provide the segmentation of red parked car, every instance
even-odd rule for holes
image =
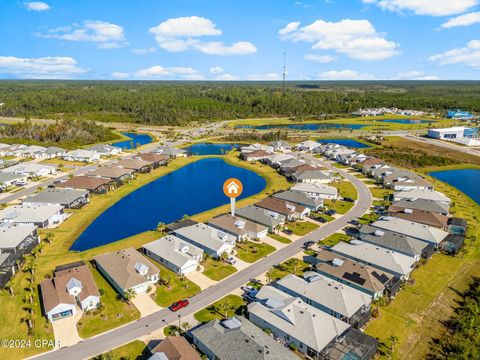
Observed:
[[[172,304],[169,308],[171,311],[175,312],[189,305],[189,300],[187,299],[183,299],[185,300],[181,300]]]

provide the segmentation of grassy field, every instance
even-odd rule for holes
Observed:
[[[195,319],[201,323],[205,323],[215,319],[223,319],[232,316],[236,314],[241,314],[245,308],[245,304],[244,300],[240,297],[236,295],[231,294],[217,301],[211,305],[206,308],[201,310],[194,314]]]
[[[335,182],[331,183],[330,185],[338,189],[338,194],[342,197],[348,197],[354,200],[358,198],[358,195],[356,190],[354,186],[350,181],[342,180],[343,181]]]
[[[302,276],[304,272],[309,269],[309,265],[305,262],[301,260],[296,258],[292,258],[278,265],[271,269],[267,273],[267,278],[270,278],[271,282],[282,278],[290,274],[295,274],[299,276]]]
[[[391,195],[394,191],[390,189],[387,189],[377,186],[375,187],[370,187],[369,189],[372,194],[372,196],[379,199],[383,199]]]
[[[94,359],[107,359],[110,355],[110,359],[117,360],[145,360],[149,358],[150,352],[142,341],[136,340],[126,344],[122,346],[112,350],[109,352],[104,354]]]
[[[285,237],[275,233],[272,233],[268,235],[269,237],[278,241],[282,243],[287,244],[292,243],[290,242],[292,241]]]
[[[204,268],[203,274],[211,279],[215,281],[219,281],[236,272],[237,271],[235,267],[231,265],[212,258],[207,258],[203,263]]]
[[[77,324],[77,328],[80,336],[83,338],[87,338],[116,327],[128,322],[138,319],[140,315],[139,311],[132,305],[128,305],[126,302],[117,300],[117,293],[100,273],[96,269],[92,269],[92,274],[99,290],[102,294],[101,299],[104,309],[100,311],[94,311],[89,314],[84,314]]]
[[[334,246],[340,242],[340,241],[344,241],[347,242],[350,240],[350,236],[348,236],[344,234],[339,233],[335,233],[320,241],[322,242],[321,243],[321,245],[328,246]]]
[[[246,262],[251,263],[255,262],[260,259],[277,250],[272,246],[264,243],[258,242],[247,241],[243,243],[237,243],[237,257],[242,260]]]
[[[303,236],[318,228],[320,226],[319,225],[312,223],[308,221],[298,221],[291,224],[288,224],[286,227],[290,230],[296,235],[299,236]]]
[[[336,213],[340,214],[344,214],[348,212],[354,205],[354,203],[353,202],[349,202],[337,200],[336,201],[328,199],[324,201],[324,207],[325,205],[328,209],[332,209],[336,211]]]

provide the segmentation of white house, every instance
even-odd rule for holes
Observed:
[[[338,191],[335,187],[319,183],[305,183],[297,183],[290,189],[296,191],[304,192],[311,196],[311,197],[325,199],[337,199],[338,195]]]
[[[62,156],[63,159],[68,161],[89,162],[94,162],[99,160],[100,158],[100,154],[95,151],[86,150],[82,149],[79,149],[68,152]]]
[[[41,177],[56,174],[56,166],[37,163],[35,162],[24,162],[6,168],[1,170],[1,172],[13,174],[17,174],[26,175],[29,177]]]
[[[196,270],[203,256],[203,250],[200,248],[177,237],[172,235],[168,235],[166,236],[154,241],[143,245],[142,248],[143,253],[173,271],[177,274],[182,275],[189,273]]]
[[[7,224],[30,225],[35,225],[42,228],[45,228],[57,225],[61,223],[65,220],[66,216],[64,212],[64,207],[60,205],[27,204],[18,205],[10,206],[0,210],[0,223]]]
[[[28,178],[28,176],[27,175],[17,174],[12,174],[0,171],[0,187],[1,189],[5,189],[9,187],[19,183],[23,183],[27,182]]]
[[[297,144],[296,148],[301,151],[313,151],[321,145],[320,143],[311,140],[307,140]]]
[[[106,144],[98,144],[90,147],[85,150],[96,152],[101,156],[111,156],[118,155],[122,153],[122,149],[119,147]]]
[[[409,200],[413,201],[419,199],[429,200],[448,205],[452,202],[449,198],[441,192],[429,189],[411,189],[409,190],[399,191],[394,193],[393,198],[394,201],[405,200]]]

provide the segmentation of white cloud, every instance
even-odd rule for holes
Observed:
[[[239,76],[226,73],[218,75],[213,79],[220,81],[235,81],[240,79],[240,77]]]
[[[373,4],[384,10],[399,12],[406,11],[411,11],[418,15],[443,16],[454,15],[462,13],[466,11],[479,3],[479,0],[363,0],[364,3],[369,4]]]
[[[269,72],[271,73],[259,74],[251,74],[247,76],[247,80],[256,81],[277,81],[282,79],[282,75],[278,74],[279,73]]]
[[[112,78],[119,79],[125,79],[129,77],[130,75],[129,73],[125,72],[114,72],[111,74]]]
[[[427,75],[422,71],[417,70],[413,70],[411,71],[403,72],[399,73],[396,79],[407,80],[440,80],[440,78],[434,75]]]
[[[480,12],[471,12],[473,13],[469,13],[462,15],[458,16],[449,20],[441,25],[442,28],[451,28],[461,26],[469,26],[478,23],[480,23]]]
[[[88,71],[88,69],[79,67],[76,60],[70,57],[52,57],[30,58],[21,58],[10,56],[0,56],[0,73],[16,75],[21,78],[71,78],[77,75],[82,74]]]
[[[215,67],[211,67],[209,70],[210,73],[215,74],[223,73],[224,71],[224,69],[222,67],[218,66],[213,66]]]
[[[28,11],[46,11],[51,9],[51,8],[47,3],[43,2],[27,2],[25,5]]]
[[[279,30],[282,39],[297,42],[301,41],[314,43],[312,49],[327,50],[333,50],[354,59],[371,61],[387,59],[397,54],[399,46],[397,43],[385,39],[368,20],[358,20],[344,19],[338,22],[327,22],[323,20],[317,20],[311,24],[300,28],[299,23],[290,23],[284,28]]]
[[[428,60],[436,62],[441,65],[457,64],[461,64],[476,68],[480,67],[480,40],[473,40],[469,42],[465,47],[452,49],[442,53],[431,56]]]
[[[138,55],[144,55],[148,54],[153,53],[156,51],[156,47],[150,47],[146,48],[132,48],[131,51],[133,54]]]
[[[195,50],[206,54],[215,55],[245,55],[257,52],[256,48],[252,43],[244,41],[235,42],[228,46],[224,42],[218,41],[206,41],[200,40],[201,37],[210,36],[220,36],[222,33],[211,20],[204,17],[192,16],[190,17],[184,17],[168,19],[157,26],[150,28],[149,32],[153,34],[159,47],[170,52],[181,52],[189,50]]]
[[[332,70],[319,74],[319,79],[324,80],[372,80],[377,79],[373,75],[366,73],[361,73],[357,71],[353,70]]]
[[[201,75],[199,71],[189,67],[165,67],[158,65],[143,69],[139,70],[133,74],[137,78],[168,78],[173,79],[179,77],[183,79],[192,79]]]
[[[323,64],[326,64],[331,62],[335,60],[337,58],[336,57],[329,55],[320,55],[308,54],[303,58],[306,60]]]
[[[98,43],[98,46],[105,49],[110,48],[114,48],[126,45],[126,40],[123,27],[107,22],[98,20],[94,21],[88,20],[81,24],[74,24],[70,26],[57,28],[49,30],[48,33],[39,33],[35,34],[37,37],[58,39],[70,41],[81,41]]]

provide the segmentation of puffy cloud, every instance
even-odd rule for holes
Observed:
[[[473,40],[468,42],[466,46],[461,48],[455,48],[442,53],[431,56],[428,60],[436,62],[441,65],[458,64],[463,64],[472,67],[480,67],[480,40]]]
[[[438,76],[432,75],[426,75],[423,71],[415,70],[411,70],[413,71],[402,72],[398,74],[397,79],[408,80],[440,80]]]
[[[373,4],[384,10],[399,12],[406,11],[411,11],[418,15],[443,16],[454,15],[462,13],[466,11],[479,3],[479,0],[363,0],[364,3],[369,4]]]
[[[449,20],[440,26],[443,28],[451,28],[461,26],[469,26],[478,23],[480,23],[480,12],[471,12],[473,13],[469,13],[462,15],[458,16]]]
[[[213,79],[220,81],[235,81],[240,79],[240,77],[239,76],[226,73],[218,75]]]
[[[125,72],[114,72],[111,74],[112,78],[119,79],[125,79],[129,77],[130,75],[129,73]]]
[[[315,62],[323,64],[329,63],[335,60],[336,59],[334,56],[328,55],[320,55],[308,54],[303,58],[306,60]]]
[[[78,41],[93,42],[98,43],[99,48],[114,48],[122,46],[126,44],[126,40],[123,27],[108,22],[96,20],[96,21],[87,20],[81,24],[74,24],[70,26],[56,28],[50,30],[46,33],[39,33],[35,34],[37,37],[58,39],[70,41]]]
[[[277,73],[271,72],[270,73],[260,74],[251,74],[247,76],[247,80],[254,81],[277,81],[282,79],[282,75]]]
[[[51,9],[51,8],[47,3],[43,2],[27,2],[25,5],[28,11],[46,11]]]
[[[88,71],[88,69],[79,67],[76,60],[70,57],[52,57],[30,58],[21,58],[10,56],[0,56],[0,73],[16,75],[21,78],[71,78]]]
[[[156,49],[155,47],[149,47],[147,48],[132,48],[131,51],[133,54],[138,55],[144,55],[148,54],[153,53],[157,50]]]
[[[234,42],[230,46],[220,41],[206,41],[199,39],[206,36],[220,36],[222,33],[211,20],[203,17],[192,16],[190,17],[184,17],[168,19],[157,26],[153,27],[149,30],[154,36],[159,47],[170,52],[181,52],[189,50],[195,50],[206,54],[215,55],[245,55],[254,53],[258,50],[252,43],[244,41]]]
[[[215,74],[223,73],[224,71],[224,69],[222,67],[218,66],[213,66],[215,67],[211,67],[209,70],[210,73]]]
[[[332,50],[346,55],[351,58],[370,61],[381,60],[389,58],[397,54],[399,45],[395,42],[386,40],[382,35],[378,33],[372,24],[367,20],[358,20],[344,19],[337,22],[329,22],[322,20],[317,20],[311,24],[300,28],[299,23],[290,23],[284,28],[279,30],[282,39],[296,42],[300,41],[314,43],[312,49],[327,50]]]
[[[332,70],[319,74],[319,79],[326,80],[372,80],[377,79],[373,75],[366,73],[361,73],[357,71],[353,70]]]
[[[189,67],[165,67],[158,65],[143,69],[139,70],[133,74],[137,78],[147,79],[150,78],[168,78],[173,79],[177,78],[188,79],[197,79],[201,75],[199,71]]]

